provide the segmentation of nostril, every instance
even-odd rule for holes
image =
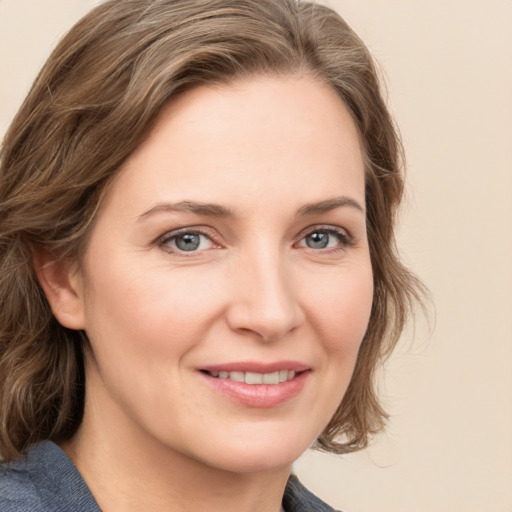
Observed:
[[[243,267],[238,266],[235,271],[237,279],[231,280],[234,286],[228,308],[225,313],[230,328],[238,333],[249,336],[254,336],[263,343],[268,343],[282,339],[301,324],[303,315],[297,295],[295,282],[280,259],[280,255],[268,250],[265,254],[252,255],[253,261],[245,261]]]

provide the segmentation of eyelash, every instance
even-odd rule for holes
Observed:
[[[207,230],[203,228],[187,227],[170,232],[168,232],[158,239],[158,246],[168,253],[186,257],[194,257],[197,253],[203,251],[185,251],[178,248],[171,248],[168,244],[186,235],[197,235],[206,237],[213,245],[220,247],[220,245],[216,243],[214,239],[215,237],[213,231]]]
[[[353,238],[345,229],[329,225],[329,226],[316,225],[307,228],[302,232],[298,243],[300,243],[313,234],[318,233],[328,234],[330,236],[334,235],[340,241],[338,246],[331,248],[323,248],[317,249],[306,246],[303,248],[318,253],[331,253],[346,250],[346,249],[355,245],[355,241]]]
[[[206,237],[214,246],[221,247],[215,240],[214,232],[203,228],[185,227],[165,234],[157,240],[157,245],[168,253],[186,257],[194,257],[199,253],[209,249],[187,251],[177,248],[168,247],[170,243],[185,235],[197,235]],[[332,248],[321,248],[317,249],[301,245],[299,246],[316,253],[330,253],[344,250],[356,244],[351,235],[344,229],[331,226],[316,225],[307,228],[300,235],[299,241],[294,244],[296,247],[308,237],[316,233],[321,233],[337,237],[340,245]]]

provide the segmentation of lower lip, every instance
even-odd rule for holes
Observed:
[[[286,402],[299,395],[303,388],[311,371],[304,371],[297,375],[291,380],[277,384],[258,384],[252,385],[228,379],[220,379],[203,373],[199,373],[211,387],[217,392],[238,403],[249,407],[258,408],[269,408],[278,406]]]

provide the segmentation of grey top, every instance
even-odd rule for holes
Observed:
[[[27,456],[0,468],[0,512],[101,512],[92,494],[74,464],[62,450],[55,444],[49,441],[45,441],[30,447]],[[299,481],[295,475],[291,475],[287,484],[283,500],[283,506],[286,512],[336,512],[332,508],[308,491]]]

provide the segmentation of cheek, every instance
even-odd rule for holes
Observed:
[[[331,276],[325,283],[323,287],[310,294],[310,300],[313,305],[313,315],[316,319],[315,328],[323,340],[329,352],[339,353],[340,356],[346,357],[353,356],[354,360],[367,328],[371,312],[373,297],[373,278],[370,263]]]
[[[125,357],[129,357],[129,352],[133,352],[135,359],[143,355],[145,360],[150,361],[152,355],[157,358],[178,358],[200,341],[202,333],[218,315],[220,308],[215,275],[210,274],[207,280],[198,278],[197,271],[195,276],[190,272],[173,272],[161,266],[150,268],[135,264],[129,266],[112,262],[96,274],[91,286],[86,314],[88,318],[88,331],[93,347],[101,351],[123,351]]]
[[[331,419],[342,401],[351,380],[362,341],[366,332],[371,312],[373,293],[373,279],[370,263],[359,266],[338,270],[322,281],[323,286],[311,287],[309,295],[311,327],[318,344],[318,374],[320,392],[314,401],[315,405],[311,416],[316,418],[314,434],[319,435]]]
[[[201,342],[210,320],[204,304],[209,302],[211,314],[213,296],[205,290],[202,298],[199,290],[190,288],[190,280],[182,280],[170,272],[146,270],[143,275],[136,267],[121,270],[120,266],[110,265],[104,271],[95,273],[95,281],[91,285],[87,311],[88,321],[88,333],[93,356],[88,362],[89,389],[98,393],[104,388],[108,394],[130,416],[160,413],[165,414],[163,405],[182,400],[180,388],[172,387],[171,383],[180,381],[184,367],[179,363]]]

